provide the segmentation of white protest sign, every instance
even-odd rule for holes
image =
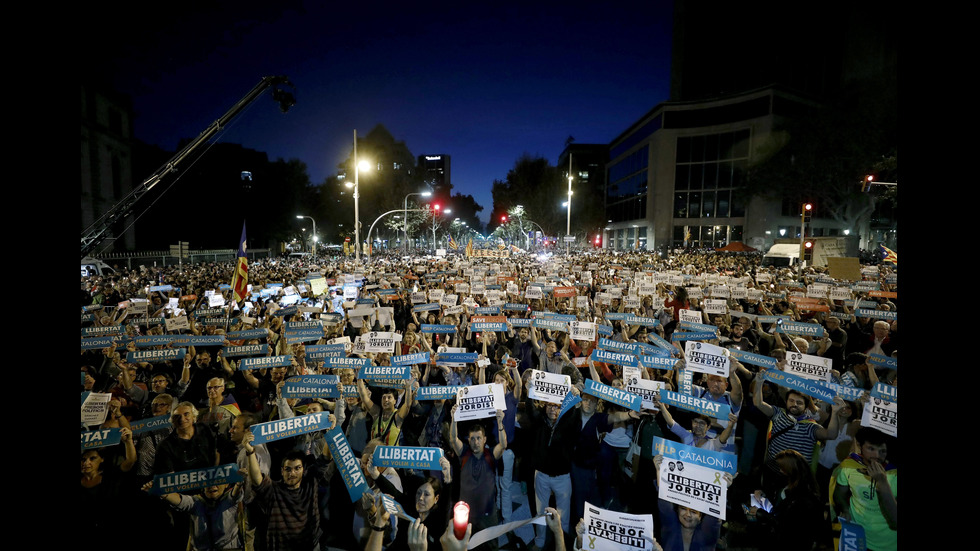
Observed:
[[[680,317],[680,321],[685,321],[697,323],[703,323],[702,313],[700,311],[684,309],[679,310]]]
[[[575,340],[594,341],[596,337],[596,324],[592,322],[576,321],[569,322],[570,334],[569,332],[570,338]]]
[[[219,307],[225,305],[225,300],[223,296],[219,294],[213,294],[208,297],[209,303],[209,307]]]
[[[358,298],[358,288],[355,286],[344,286],[343,297],[346,300],[353,300]]]
[[[529,299],[539,299],[543,298],[543,290],[539,287],[528,287],[525,292],[525,297]]]
[[[188,318],[185,316],[179,316],[181,317],[170,318],[166,318],[165,321],[166,331],[176,331],[182,329],[190,329]]]
[[[651,514],[637,515],[602,509],[595,506],[586,501],[584,514],[585,532],[585,540],[582,547],[591,551],[645,551],[655,549],[653,545],[653,518]]]
[[[446,294],[441,297],[439,301],[440,305],[446,307],[452,307],[456,305],[458,300],[458,294]]]
[[[104,393],[90,392],[81,406],[81,422],[85,425],[98,425],[104,422],[108,413],[108,403],[112,397],[112,393]]]
[[[829,299],[834,300],[850,300],[852,296],[852,293],[850,289],[843,287],[834,287],[830,289]]]
[[[721,452],[699,454],[700,449],[670,441],[669,446],[679,452],[673,456],[665,454],[659,472],[659,498],[725,520],[727,499],[727,483],[723,477],[724,472],[698,463],[698,457],[710,457]]]
[[[444,296],[445,292],[443,289],[433,289],[429,291],[429,300],[433,302],[439,302],[442,297]]]
[[[371,332],[366,335],[368,335],[367,342],[365,346],[365,351],[373,353],[394,353],[394,349],[396,340],[401,340],[394,338],[402,336],[391,332]]]
[[[654,403],[653,398],[660,390],[666,387],[665,381],[645,379],[641,378],[639,372],[640,368],[628,367],[623,367],[623,382],[627,391],[641,396],[642,401],[641,408],[646,410],[659,411]]]
[[[532,370],[532,374],[528,383],[528,396],[532,399],[549,402],[550,403],[561,404],[565,396],[569,391],[571,387],[571,380],[568,375],[556,374],[538,370]]]
[[[786,364],[785,371],[808,379],[829,382],[832,363],[831,359],[823,357],[804,354],[796,352],[787,352],[786,357]]]
[[[696,372],[722,376],[726,378],[729,376],[730,362],[729,351],[725,348],[707,343],[695,341],[685,341],[685,355],[686,369]]]
[[[462,387],[457,393],[457,405],[454,420],[458,422],[495,416],[498,409],[506,411],[503,386],[499,384],[485,384]]]
[[[710,314],[719,314],[724,315],[727,311],[727,302],[723,299],[704,299],[704,312]]]
[[[871,397],[865,405],[860,424],[862,426],[874,428],[886,434],[897,437],[897,402],[889,402],[876,397]]]

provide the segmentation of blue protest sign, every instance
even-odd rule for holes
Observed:
[[[304,348],[307,360],[322,360],[333,357],[342,357],[346,356],[345,343],[335,343],[337,344],[315,345],[305,345]]]
[[[360,463],[359,457],[355,456],[345,436],[340,427],[337,427],[326,434],[326,442],[336,465],[348,490],[351,502],[355,502],[361,499],[363,493],[370,491],[364,478]]]
[[[599,362],[610,363],[623,366],[636,367],[639,365],[636,356],[627,353],[611,352],[598,349],[594,349],[589,359],[595,362]]]
[[[476,362],[479,355],[476,353],[453,353],[446,352],[437,354],[437,364],[448,363],[471,363]]]
[[[95,448],[106,447],[120,443],[121,439],[121,428],[107,428],[81,432],[81,450]]]
[[[357,370],[371,365],[371,361],[369,358],[349,357],[329,357],[325,359],[325,365],[330,368],[351,368]]]
[[[423,364],[429,363],[430,355],[428,352],[421,352],[417,353],[407,354],[393,357],[392,361],[392,365],[399,366]]]
[[[377,446],[372,457],[374,466],[381,468],[402,468],[433,471],[442,470],[439,461],[443,456],[442,449],[437,447],[384,446]]]
[[[283,397],[288,399],[307,398],[338,398],[339,393],[337,387],[340,378],[336,375],[302,375],[288,378],[282,388],[282,393]]]
[[[776,368],[777,359],[760,354],[743,351],[735,348],[729,348],[729,353],[731,358],[734,358],[741,362],[767,368]]]
[[[280,367],[287,367],[291,365],[293,355],[284,355],[280,356],[273,356],[251,357],[243,358],[239,363],[238,369],[243,370],[262,369]]]
[[[130,422],[130,427],[134,435],[142,434],[143,433],[172,428],[169,415],[156,416],[158,417],[147,418]]]
[[[186,354],[186,349],[182,348],[173,348],[169,349],[152,350],[140,351],[136,351],[128,352],[126,359],[128,363],[149,362],[147,363],[174,360],[182,360]]]
[[[706,415],[713,418],[727,420],[730,412],[730,406],[727,404],[720,403],[695,397],[687,394],[683,394],[664,389],[660,391],[660,398],[663,403],[683,409]]]
[[[765,380],[770,381],[778,385],[797,390],[809,396],[829,403],[833,403],[835,393],[820,381],[808,379],[775,369],[767,369],[764,373]]]
[[[229,346],[222,347],[221,354],[224,358],[236,357],[264,355],[269,352],[269,345],[267,344],[255,345]]]
[[[356,378],[367,381],[374,381],[392,379],[404,380],[411,377],[410,369],[410,365],[394,366],[369,366],[362,367]]]
[[[424,322],[421,326],[421,333],[446,333],[451,334],[456,332],[456,326],[451,324],[424,324]]]
[[[590,379],[585,379],[585,383],[583,391],[589,394],[600,398],[620,406],[639,412],[641,407],[642,399],[639,395],[623,390],[618,389]]]
[[[663,455],[665,459],[670,459],[688,462],[711,469],[718,470],[734,475],[737,469],[737,457],[734,453],[717,452],[668,440],[655,436],[653,440],[653,454],[658,455]]]
[[[155,475],[150,493],[156,495],[185,492],[189,490],[197,489],[220,484],[228,484],[242,481],[243,477],[239,473],[237,463],[229,463],[219,466]]]
[[[327,429],[331,424],[328,416],[329,412],[323,411],[285,419],[281,419],[253,425],[250,429],[254,436],[253,445],[262,444],[269,442]]]

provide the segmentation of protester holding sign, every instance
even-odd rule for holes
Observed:
[[[720,534],[721,523],[718,517],[705,514],[700,511],[680,505],[673,504],[664,499],[658,498],[660,517],[660,537],[659,541],[664,551],[713,551],[716,547]],[[665,456],[657,454],[654,458],[656,473],[655,481],[660,479],[660,469]],[[731,474],[725,473],[723,477],[729,487],[733,479]]]
[[[190,529],[190,541],[188,547],[191,551],[216,551],[229,549],[244,548],[244,539],[239,529],[238,517],[239,507],[245,495],[240,483],[230,484],[219,484],[207,486],[201,495],[189,495],[177,493],[165,493],[159,496],[176,511],[189,514],[191,518]],[[153,484],[152,480],[141,488],[148,493]]]
[[[492,450],[487,446],[486,429],[480,421],[469,426],[466,448],[458,436],[458,430],[455,413],[458,406],[454,406],[452,412],[453,421],[451,425],[450,442],[460,461],[460,474],[458,478],[460,489],[460,500],[469,504],[469,517],[475,531],[498,524],[498,516],[496,484],[496,464],[507,445],[506,432],[503,425],[504,410],[497,410],[496,423],[501,438]],[[487,543],[487,549],[496,549],[496,541]]]
[[[362,379],[357,379],[357,386],[364,409],[371,414],[374,421],[371,426],[370,439],[380,438],[387,445],[396,445],[399,440],[399,435],[402,424],[409,412],[412,405],[417,388],[417,383],[410,378],[405,381],[404,403],[396,410],[397,390],[385,388],[381,392],[381,405],[375,404],[370,397],[370,393]]]

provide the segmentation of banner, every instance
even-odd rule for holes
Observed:
[[[248,370],[281,367],[287,367],[291,366],[293,355],[284,355],[282,356],[275,356],[253,357],[243,358],[239,363],[238,370]]]
[[[87,431],[81,432],[81,450],[105,447],[115,445],[121,442],[121,428],[108,428],[106,429],[99,429],[92,431]]]
[[[785,371],[792,374],[809,379],[822,381],[826,382],[830,382],[830,371],[832,367],[832,360],[828,358],[793,352],[786,352],[786,364]]]
[[[363,475],[359,457],[355,456],[341,428],[339,425],[325,435],[328,447],[346,486],[352,503],[360,500],[364,492],[370,492]]]
[[[840,516],[838,520],[841,526],[839,545],[835,551],[867,551],[866,544],[866,538],[864,528],[859,524],[848,521]]]
[[[665,370],[673,370],[681,359],[670,357],[646,355],[640,358],[640,364],[644,367]]]
[[[545,401],[550,403],[561,404],[565,396],[570,390],[571,384],[571,380],[568,375],[556,374],[532,369],[532,373],[528,383],[528,397],[535,400]]]
[[[512,327],[516,328],[525,327],[531,327],[532,319],[530,318],[508,318],[508,323],[510,323]]]
[[[261,444],[322,430],[330,428],[329,412],[323,411],[300,416],[255,424],[250,429],[254,436],[253,445]]]
[[[875,384],[870,393],[870,397],[892,402],[897,402],[897,387],[886,384],[879,381]]]
[[[864,308],[854,310],[854,315],[859,318],[870,318],[880,320],[897,320],[897,312],[873,309],[862,309]]]
[[[452,363],[471,363],[475,362],[480,354],[474,353],[448,352],[437,353],[436,361],[437,365]]]
[[[171,415],[162,415],[155,417],[135,420],[130,423],[130,427],[134,435],[172,428],[170,419]]]
[[[620,406],[639,412],[641,407],[642,400],[640,396],[628,391],[618,389],[590,379],[585,379],[584,392]]]
[[[564,332],[568,330],[568,322],[552,319],[534,318],[531,324],[534,328],[555,330]]]
[[[710,324],[692,322],[688,321],[680,321],[677,326],[679,329],[697,331],[708,331],[713,333],[717,335],[718,331],[718,327],[714,325]]]
[[[659,474],[659,497],[669,502],[691,508],[716,517],[722,520],[726,520],[727,484],[722,475],[726,473],[734,475],[736,468],[736,455],[723,452],[714,452],[654,437],[654,453],[663,456]]]
[[[439,461],[443,456],[443,449],[436,447],[385,446],[377,446],[372,457],[374,466],[382,469],[388,467],[414,469],[432,471],[441,471]]]
[[[638,343],[629,343],[617,341],[605,338],[600,338],[597,345],[599,349],[604,350],[629,354],[638,355]]]
[[[430,360],[430,356],[429,352],[420,352],[418,353],[407,354],[393,357],[391,362],[393,366],[407,366],[422,364],[427,364]]]
[[[861,426],[871,427],[891,436],[898,436],[897,425],[897,402],[891,402],[883,400],[879,398],[871,397],[865,405],[862,415]]]
[[[153,496],[171,493],[179,493],[221,484],[229,484],[239,482],[244,480],[239,472],[237,463],[227,463],[219,466],[155,475],[150,492]]]
[[[357,378],[366,381],[375,381],[389,379],[405,380],[411,378],[410,365],[394,366],[377,366],[369,365],[361,368],[357,375]]]
[[[337,358],[346,356],[346,343],[335,343],[337,344],[313,345],[305,345],[304,349],[307,360],[324,360],[333,357]]]
[[[350,368],[356,370],[367,367],[371,365],[371,361],[369,358],[351,357],[329,357],[325,359],[325,365],[330,368]]]
[[[784,321],[779,326],[778,332],[789,334],[795,334],[816,337],[823,337],[825,330],[821,325],[809,323],[801,323],[788,321]]]
[[[677,321],[686,321],[690,322],[699,323],[703,322],[703,317],[700,311],[684,309],[680,309],[679,312],[680,319]]]
[[[419,305],[413,306],[413,312],[434,311],[439,310],[441,306],[438,302],[436,303],[421,304]]]
[[[269,335],[269,329],[252,329],[250,330],[243,330],[226,333],[225,336],[228,340],[246,340],[267,338]]]
[[[573,408],[577,404],[582,401],[580,397],[569,391],[562,400],[561,405],[557,419],[560,420],[562,416]]]
[[[637,367],[638,365],[638,361],[635,355],[625,353],[613,352],[598,349],[594,349],[589,359],[595,362],[611,363],[622,366]]]
[[[599,508],[586,501],[584,514],[585,536],[582,547],[591,551],[643,551],[655,549],[653,542],[653,518],[652,514],[638,515],[607,510]]]
[[[282,390],[282,396],[287,399],[314,398],[338,398],[340,393],[337,388],[340,378],[336,375],[302,375],[291,377],[286,380]]]
[[[451,334],[456,332],[456,326],[451,324],[426,324],[422,323],[420,331],[423,333],[446,333]]]
[[[262,344],[260,345],[226,346],[222,348],[221,355],[226,358],[235,357],[267,355],[269,351],[269,344]]]
[[[869,355],[867,362],[870,365],[877,367],[884,367],[890,369],[897,369],[897,358],[892,358],[875,353]]]
[[[774,369],[777,363],[776,359],[765,355],[743,351],[735,348],[728,349],[730,358],[734,358],[740,362],[767,368]]]
[[[833,389],[819,381],[794,375],[777,369],[768,369],[762,373],[764,380],[770,381],[778,385],[796,390],[814,398],[832,404],[837,393]],[[845,399],[854,399],[850,398],[845,397]]]
[[[396,341],[400,341],[400,336],[392,332],[376,332],[372,331],[367,334],[367,342],[365,348],[366,352],[377,353],[393,353]]]
[[[694,372],[698,372],[713,375],[717,375],[728,378],[729,374],[730,366],[729,354],[728,349],[707,343],[697,342],[689,340],[685,344],[685,352],[686,368]]]
[[[471,323],[470,329],[474,332],[481,332],[485,331],[496,332],[503,332],[507,331],[507,327],[505,323],[481,322]]]
[[[730,412],[730,405],[699,398],[686,394],[679,393],[664,389],[660,391],[660,398],[662,403],[718,419],[727,420]],[[688,373],[692,372],[684,370]]]
[[[114,346],[114,342],[117,337],[111,336],[107,336],[105,337],[81,338],[81,350],[89,350],[100,349]]]
[[[686,341],[709,340],[717,339],[718,335],[710,331],[686,332],[675,331],[671,336],[671,341]]]
[[[506,410],[503,385],[497,384],[482,384],[484,385],[465,386],[459,389],[456,396],[457,400],[457,406],[454,420],[457,422],[496,416],[496,410]]]
[[[419,388],[415,399],[418,401],[427,400],[450,400],[455,398],[460,389],[465,387],[458,385],[448,386],[432,385],[430,386],[423,386]]]

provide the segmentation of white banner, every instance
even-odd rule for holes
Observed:
[[[455,418],[457,422],[496,416],[496,410],[506,410],[503,385],[497,384],[485,384],[462,387],[457,393],[457,402]]]
[[[101,393],[91,392],[85,399],[81,406],[81,422],[85,425],[101,425],[105,420],[108,413],[108,403],[112,397],[111,393]]]
[[[685,354],[686,368],[694,372],[698,372],[708,374],[719,375],[727,378],[729,375],[730,364],[729,351],[725,348],[707,343],[695,341],[685,341]]]
[[[706,467],[693,462],[665,456],[660,467],[659,490],[659,498],[686,507],[717,517],[724,521],[726,517],[727,487],[722,471]],[[683,446],[675,443],[678,447]]]
[[[571,378],[567,375],[555,374],[543,371],[532,369],[532,374],[528,383],[528,396],[532,399],[558,404],[561,404],[565,396],[569,392],[571,385]]]
[[[884,433],[897,437],[897,402],[890,402],[872,396],[865,405],[860,425],[863,426],[874,428]]]
[[[640,515],[624,513],[602,509],[595,506],[586,501],[584,514],[585,532],[585,537],[582,548],[591,551],[643,551],[656,549],[653,545],[653,518],[652,514]]]
[[[704,299],[704,312],[710,314],[719,314],[724,315],[727,311],[727,304],[725,299]]]
[[[823,357],[804,354],[796,352],[786,352],[786,363],[785,372],[809,379],[829,382],[832,363],[831,359]]]
[[[596,324],[592,322],[576,321],[578,320],[569,322],[570,333],[570,337],[575,340],[594,341],[596,337]]]

